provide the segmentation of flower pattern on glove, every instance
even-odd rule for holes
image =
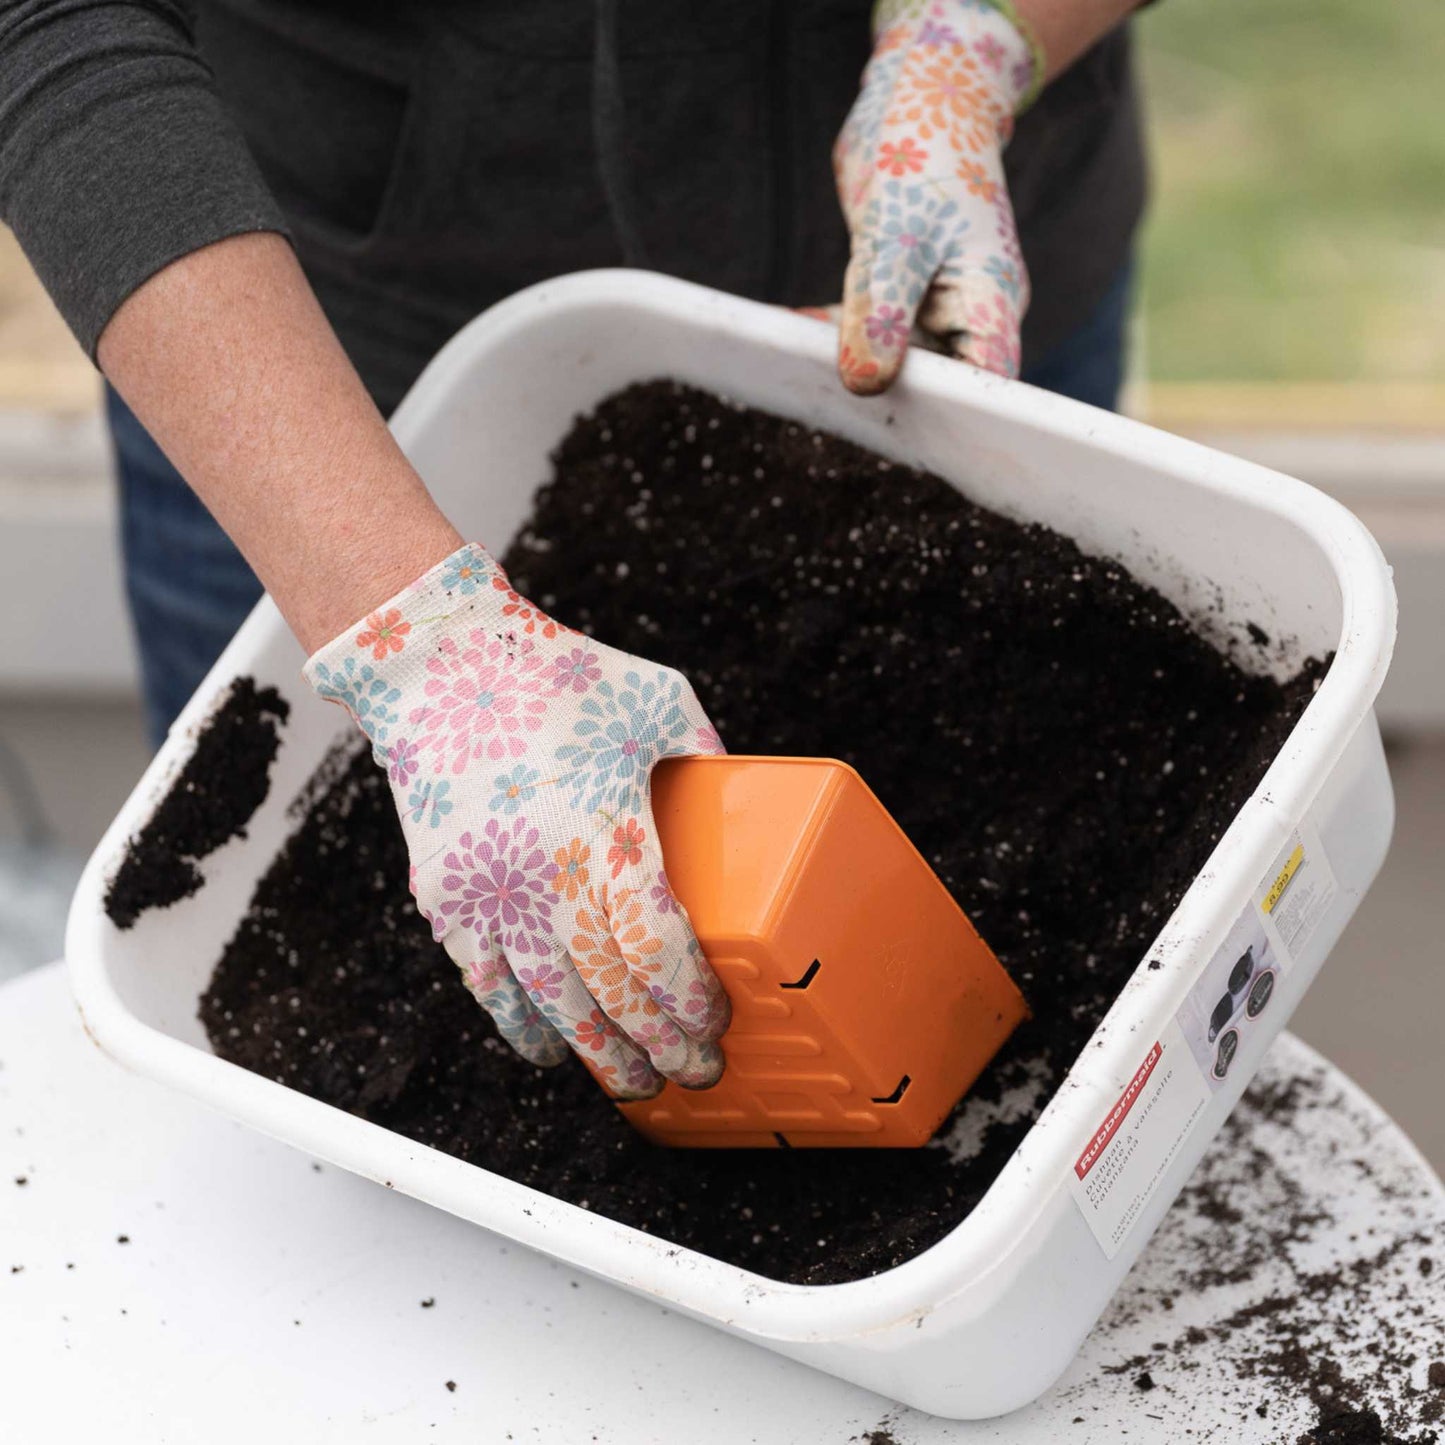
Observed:
[[[515,624],[520,624],[521,631],[528,636],[537,633],[549,640],[570,631],[520,596],[512,589],[504,576],[494,574],[492,586],[506,598],[502,606],[502,616]]]
[[[660,966],[663,943],[650,929],[648,915],[642,899],[637,890],[622,890],[610,900],[609,921],[615,941],[631,972],[645,983],[650,975]]]
[[[586,887],[590,874],[587,864],[591,854],[591,848],[583,843],[581,839],[574,837],[570,842],[556,851],[554,862],[556,870],[553,876],[552,885],[557,895],[570,901],[575,901],[581,890]]]
[[[428,701],[410,712],[407,719],[426,735],[426,746],[436,755],[435,770],[465,771],[474,760],[524,756],[528,750],[525,734],[540,731],[546,708],[539,677],[540,663],[529,642],[490,636],[482,630],[472,630],[461,644],[450,636],[442,638],[425,666],[430,675],[423,690]]]
[[[613,934],[605,892],[596,886],[587,890],[585,903],[577,911],[574,918],[574,930],[569,947],[579,971],[593,994],[610,1013],[622,1006],[630,976],[626,961]]]
[[[408,797],[405,813],[416,824],[424,823],[432,829],[438,829],[453,807],[452,800],[447,796],[450,790],[450,783],[445,780],[437,781],[427,780],[412,791]]]
[[[566,655],[556,658],[553,663],[552,685],[559,691],[569,690],[579,695],[585,693],[594,684],[601,681],[602,676],[597,653],[575,646]]]
[[[834,163],[839,193],[852,238],[839,337],[839,371],[848,387],[863,394],[884,390],[898,372],[915,321],[973,363],[1010,376],[1018,373],[1020,326],[1028,291],[1000,156],[1011,134],[1014,113],[1033,79],[1035,62],[1029,43],[999,6],[984,0],[909,0],[885,7],[859,95],[834,146]]]
[[[698,726],[684,705],[691,691],[679,675],[658,667],[645,674],[632,669],[623,674],[620,687],[602,680],[576,710],[581,715],[572,730],[577,741],[557,749],[556,758],[565,768],[562,784],[572,795],[573,805],[589,812],[605,807],[620,808],[636,794],[656,763],[667,755],[701,751]]]
[[[541,773],[536,769],[520,762],[508,772],[498,775],[494,780],[495,791],[488,805],[494,813],[514,814],[524,805],[536,797]]]
[[[617,879],[628,866],[640,863],[642,856],[642,845],[647,836],[636,818],[631,818],[613,830],[612,843],[608,851],[608,860],[613,880]]]
[[[441,587],[448,592],[455,592],[464,597],[469,597],[475,594],[479,585],[490,585],[493,569],[485,563],[479,563],[471,555],[468,549],[461,549],[445,565],[440,580]]]
[[[403,650],[406,636],[410,631],[410,624],[402,620],[402,615],[398,609],[392,608],[385,611],[372,614],[368,617],[365,629],[357,635],[356,642],[358,647],[371,650],[374,658],[378,662],[385,661],[389,655]]]
[[[323,697],[340,703],[348,709],[369,739],[377,746],[387,741],[391,730],[400,720],[398,706],[402,695],[400,689],[390,685],[371,665],[359,663],[354,656],[346,656],[333,668],[323,662],[316,665],[311,679],[313,687]]]
[[[388,776],[392,783],[397,786],[405,786],[420,769],[419,755],[420,747],[415,742],[403,737],[397,740],[385,754]]]
[[[703,957],[684,910],[667,884],[650,809],[650,772],[661,758],[723,751],[721,742],[681,674],[607,647],[563,626],[519,594],[483,548],[463,548],[311,658],[305,673],[321,697],[343,703],[367,735],[392,787],[411,858],[409,886],[435,937],[455,959],[467,990],[490,1012],[502,1037],[534,1064],[556,1064],[571,1048],[606,1087],[628,1098],[654,1094],[667,1077],[694,1088],[715,1081],[723,1062],[715,1041],[728,1023],[728,999]]]
[[[505,826],[494,817],[487,820],[481,836],[474,840],[470,831],[461,834],[456,848],[446,853],[445,864],[449,871],[442,879],[442,890],[449,895],[440,905],[440,913],[463,927],[495,939],[509,955],[552,954],[551,906],[547,886],[554,868],[539,843],[540,833],[522,817]]]

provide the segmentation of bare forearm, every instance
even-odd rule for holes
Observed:
[[[1136,9],[1141,0],[1014,0],[1017,13],[1029,26],[1042,47],[1047,64],[1046,79],[1052,80],[1075,61],[1094,43]]]
[[[320,310],[286,241],[273,234],[235,236],[187,255],[156,274],[123,302],[101,336],[97,354],[104,372],[249,561],[309,653],[453,551],[461,541],[396,445]]]

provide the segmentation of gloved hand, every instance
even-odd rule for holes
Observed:
[[[914,319],[958,356],[1003,375],[1018,375],[1020,324],[1029,290],[1000,157],[1017,112],[1029,101],[1043,74],[1042,56],[1016,23],[1005,0],[884,0],[875,15],[875,46],[860,91],[834,147],[834,170],[852,241],[843,299],[838,368],[847,387],[863,395],[889,387],[901,366]]]
[[[304,675],[321,696],[344,704],[371,741],[374,759],[387,770],[410,856],[412,892],[471,992],[518,1054],[539,1065],[556,1064],[573,1048],[608,1091],[623,1098],[649,1097],[670,1077],[686,1087],[707,1087],[722,1074],[718,1039],[729,1022],[729,1001],[698,947],[688,917],[668,885],[650,806],[650,771],[662,757],[722,752],[722,745],[683,675],[602,645],[561,625],[513,591],[502,568],[480,546],[465,546],[310,658]]]

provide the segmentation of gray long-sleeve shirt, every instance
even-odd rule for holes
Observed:
[[[197,51],[183,6],[168,0],[114,5],[92,0],[24,0],[0,8],[0,209],[63,315],[89,352],[119,303],[150,275],[179,256],[224,236],[253,230],[285,230],[284,219]]]
[[[390,409],[441,342],[474,313],[513,290],[562,271],[631,261],[763,299],[803,305],[837,298],[848,242],[833,190],[829,153],[868,54],[870,0],[730,0],[726,6],[665,0],[428,0],[0,0],[0,209],[69,323],[89,352],[124,297],[171,260],[216,239],[254,229],[288,232],[328,315],[379,404]],[[1025,364],[1041,355],[1087,317],[1124,262],[1144,200],[1144,172],[1126,29],[1117,30],[1054,84],[1020,123],[1004,158],[1035,297],[1024,326]]]

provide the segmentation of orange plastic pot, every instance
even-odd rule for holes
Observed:
[[[653,775],[653,808],[670,882],[689,913],[704,952],[732,999],[733,1021],[722,1042],[727,1070],[711,1089],[690,1092],[670,1083],[654,1099],[618,1104],[637,1129],[659,1143],[697,1147],[918,1146],[927,1141],[1028,1010],[1021,993],[916,849],[853,768],[834,760],[729,756],[668,760]]]

